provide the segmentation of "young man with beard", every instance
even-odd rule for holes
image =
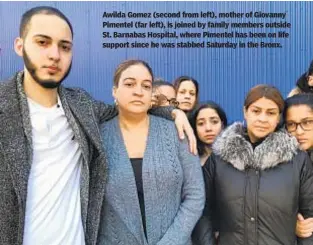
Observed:
[[[59,86],[69,73],[72,62],[73,31],[70,22],[59,10],[49,7],[38,7],[25,12],[22,18],[20,28],[20,37],[16,39],[14,45],[16,53],[24,59],[24,70],[16,74],[12,80],[0,83],[0,215],[0,244],[11,245],[65,245],[83,245],[96,243],[100,213],[106,180],[106,158],[101,143],[98,124],[116,115],[117,112],[115,108],[93,100],[86,92],[80,89],[70,89]],[[191,139],[191,148],[194,148],[194,140],[183,113],[175,110],[176,119],[182,122],[177,124],[181,134],[183,128],[187,129],[187,134]]]

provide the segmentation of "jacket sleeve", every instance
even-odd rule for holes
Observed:
[[[304,217],[305,218],[313,217],[313,166],[308,154],[305,154],[304,164],[303,165],[301,170],[300,181],[299,207],[299,211]],[[298,238],[298,245],[312,245],[313,243],[313,234],[311,237],[307,238]]]
[[[154,107],[148,111],[148,113],[153,115],[161,117],[166,119],[171,120],[173,121],[172,112],[175,108],[173,106],[169,106],[163,107],[159,106],[161,107]]]
[[[193,245],[210,245],[214,243],[214,240],[212,224],[213,203],[214,197],[214,179],[215,167],[215,163],[214,154],[208,158],[203,168],[204,180],[205,184],[206,200],[205,207],[202,215],[200,219],[196,225],[194,230],[192,236]]]
[[[104,122],[109,120],[118,115],[118,110],[116,106],[114,105],[105,104],[104,102],[92,99],[93,107],[95,114],[96,117],[99,123],[100,124],[104,123]]]
[[[157,245],[185,245],[189,242],[191,238],[191,234],[193,229],[201,215],[204,207],[205,199],[205,194],[203,178],[200,161],[198,156],[195,156],[189,152],[188,147],[186,140],[182,140],[184,141],[179,141],[179,149],[178,147],[179,155],[179,159],[180,159],[183,172],[183,184],[181,193],[181,203],[178,211],[172,223],[166,232]]]
[[[101,101],[93,100],[93,106],[96,116],[98,119],[100,124],[111,119],[117,115],[118,114],[118,110],[116,106],[114,105],[105,104],[105,103]],[[169,106],[167,107],[156,107],[152,109],[149,110],[148,113],[157,116],[170,120],[173,120],[171,112],[176,108]]]

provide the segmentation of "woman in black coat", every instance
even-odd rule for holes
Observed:
[[[301,149],[307,152],[313,161],[313,93],[307,93],[305,94],[298,94],[291,97],[285,100],[285,111],[284,116],[286,128],[291,135],[295,136],[299,143]],[[312,217],[305,219],[304,218],[301,213],[298,216],[297,226],[296,233],[298,237],[308,237],[312,236],[313,228],[313,219]]]
[[[225,112],[221,106],[216,103],[212,101],[208,101],[200,104],[194,109],[190,115],[189,120],[192,127],[194,131],[197,141],[197,147],[202,167],[203,168],[209,157],[212,153],[212,145],[216,138],[227,126],[227,117]],[[192,237],[193,243],[197,244],[198,239],[202,237],[197,231],[199,231],[197,227],[195,227]],[[216,240],[215,244],[217,244],[218,238],[218,232],[216,232],[215,235]],[[198,222],[197,226],[201,226],[201,222]]]
[[[200,219],[201,224],[200,231],[201,236],[196,244],[207,245],[212,243],[212,237],[211,220],[213,220],[213,225],[219,232],[219,245],[278,245],[313,244],[313,237],[297,239],[295,232],[297,216],[298,211],[305,217],[313,217],[313,169],[311,161],[307,153],[300,150],[297,140],[284,129],[278,129],[281,114],[284,108],[284,102],[280,93],[276,88],[266,85],[259,85],[250,90],[246,98],[244,108],[244,115],[247,127],[240,123],[234,123],[219,135],[213,145],[213,153],[204,166],[204,175],[206,183],[207,201],[204,216]]]

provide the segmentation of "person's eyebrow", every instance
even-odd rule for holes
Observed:
[[[131,77],[127,77],[123,79],[123,81],[130,80],[134,80],[136,79]]]
[[[251,107],[253,107],[257,109],[261,109],[260,110],[265,109],[263,108],[255,105],[251,105]],[[267,108],[264,110],[278,110],[278,108]]]
[[[37,34],[33,36],[33,38],[40,37],[45,38],[51,40],[53,39],[49,36],[42,34]],[[68,44],[73,45],[71,41],[65,40],[60,40],[62,41],[58,41],[62,43],[67,43]]]
[[[60,43],[63,43],[68,44],[72,46],[74,44],[70,41],[66,40],[61,40]]]

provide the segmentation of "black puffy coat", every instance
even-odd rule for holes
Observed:
[[[224,131],[217,139],[213,146],[213,154],[208,160],[204,168],[204,173],[206,184],[207,202],[204,214],[195,228],[194,236],[198,237],[193,242],[197,245],[208,245],[212,243],[211,220],[215,229],[219,231],[219,245],[278,245],[313,244],[313,238],[297,239],[295,232],[297,213],[302,213],[305,218],[313,216],[313,170],[312,163],[307,153],[300,151],[296,139],[283,130],[272,133],[259,145],[254,150],[251,144],[246,138],[245,128],[239,123],[235,123]]]

